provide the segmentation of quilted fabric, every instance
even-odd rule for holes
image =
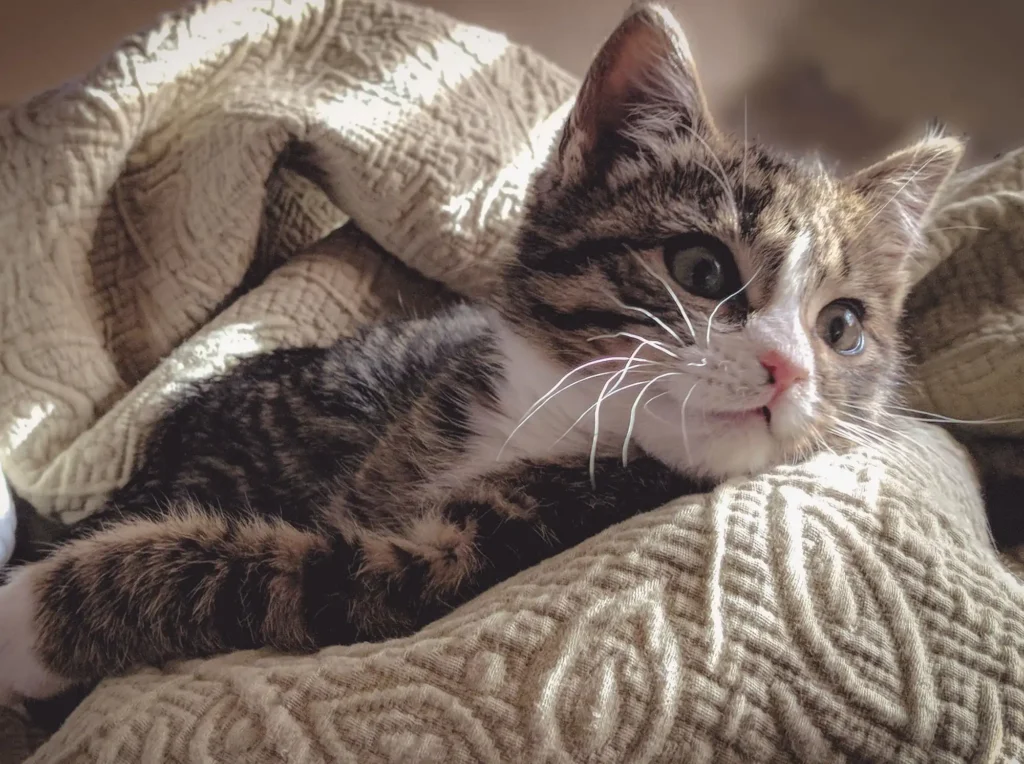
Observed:
[[[107,680],[33,756],[32,762],[262,762],[737,761],[997,761],[1024,754],[1024,588],[992,550],[973,472],[960,446],[935,427],[908,422],[902,443],[916,458],[890,458],[872,449],[830,455],[682,500],[617,527],[495,589],[413,637],[388,643],[335,648],[299,658],[250,651]],[[546,61],[492,33],[387,0],[264,2],[199,5],[122,46],[90,76],[0,116],[0,460],[11,483],[37,504],[69,520],[91,510],[128,474],[139,443],[175,386],[268,347],[325,342],[382,313],[424,311],[449,291],[485,295],[513,230],[529,170],[546,149],[576,84]],[[987,281],[975,264],[984,258],[1020,273],[1019,213],[1010,201],[1022,186],[1010,160],[962,180],[938,218],[912,316],[924,404],[951,416],[968,411],[973,389],[1003,400],[972,404],[1023,411],[1007,365],[1021,362],[1012,324],[1024,311],[1019,280]],[[0,747],[0,761],[29,747],[11,732]],[[934,277],[948,267],[963,269],[960,279]]]
[[[932,223],[931,254],[936,264],[919,284],[908,307],[914,318],[911,335],[912,347],[918,359],[918,384],[914,387],[915,407],[963,420],[998,420],[991,424],[954,427],[957,433],[987,473],[1024,479],[1024,321],[1024,211],[1024,150],[1018,150],[991,164],[963,173],[948,194],[948,200]],[[1018,515],[1024,519],[1024,499]]]

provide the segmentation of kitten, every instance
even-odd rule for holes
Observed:
[[[139,469],[100,514],[71,528],[67,541],[43,559],[16,569],[0,590],[0,696],[39,698],[141,665],[264,645],[290,652],[409,634],[499,581],[639,512],[727,477],[798,459],[823,444],[842,447],[846,414],[869,418],[892,397],[901,368],[897,325],[908,284],[904,266],[921,242],[921,220],[962,153],[956,139],[931,137],[847,179],[723,135],[711,120],[683,34],[669,13],[655,6],[635,7],[605,44],[586,77],[558,144],[535,178],[516,253],[490,306],[460,305],[431,318],[378,325],[327,348],[286,349],[242,361],[224,376],[196,384],[153,431]]]

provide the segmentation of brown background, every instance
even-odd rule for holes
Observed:
[[[691,38],[712,104],[724,123],[741,128],[745,101],[752,132],[797,148],[818,146],[839,160],[873,156],[916,131],[931,117],[940,117],[972,138],[972,157],[977,160],[1024,143],[1024,57],[1020,53],[1024,29],[1024,2],[1019,0],[670,0]],[[89,68],[124,35],[151,23],[159,12],[184,4],[179,0],[0,0],[0,103],[13,103]],[[627,7],[627,0],[419,0],[467,21],[486,25],[532,46],[573,72],[581,73],[595,49]]]

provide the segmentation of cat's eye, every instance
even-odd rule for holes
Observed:
[[[863,351],[865,344],[864,333],[861,321],[863,314],[863,309],[857,302],[849,300],[837,300],[826,306],[820,313],[817,320],[817,331],[824,341],[837,352],[843,355],[856,355]]]
[[[722,241],[707,235],[695,233],[681,236],[665,247],[665,265],[672,278],[691,294],[708,299],[721,300],[740,289],[738,272],[730,250]]]

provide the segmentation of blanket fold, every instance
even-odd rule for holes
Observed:
[[[486,762],[513,761],[997,761],[1024,754],[1024,588],[991,544],[976,477],[961,445],[935,426],[908,421],[896,459],[866,447],[726,484],[709,495],[688,497],[617,527],[499,586],[413,637],[383,644],[339,647],[300,657],[257,652],[193,661],[106,681],[32,757],[32,762],[317,761]],[[239,357],[279,346],[327,343],[382,315],[424,313],[457,295],[486,296],[515,229],[530,171],[547,151],[576,88],[574,80],[536,54],[494,33],[389,0],[254,0],[244,6],[226,0],[195,5],[125,43],[87,77],[0,114],[0,462],[11,485],[41,509],[69,522],[95,509],[129,473],[148,429],[181,384],[218,372]],[[906,319],[916,363],[912,407],[959,419],[1024,417],[1024,151],[959,177],[937,213]],[[1024,475],[1019,422],[956,431],[985,474]],[[0,763],[27,755],[27,742],[0,750]]]

